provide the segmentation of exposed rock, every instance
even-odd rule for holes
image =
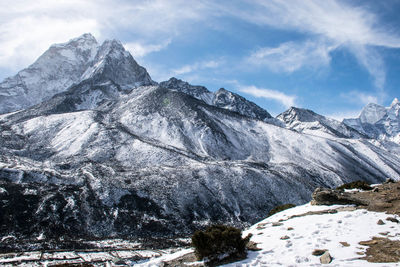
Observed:
[[[332,260],[332,258],[329,252],[327,250],[320,258],[321,265],[322,264],[329,264]]]
[[[391,178],[387,178],[385,182],[385,184],[393,183],[397,182]]]
[[[328,249],[315,249],[312,253],[312,255],[316,256],[320,256],[324,254],[327,250]]]
[[[371,211],[382,212],[386,212],[390,214],[395,214],[400,215],[400,182],[393,183],[385,183],[377,186],[371,191],[361,191],[349,193],[331,189],[321,188],[317,188],[312,195],[312,199],[311,204],[316,205],[352,204],[356,204],[356,208],[365,208]]]
[[[390,221],[395,223],[399,223],[399,220],[393,217],[389,217],[385,219],[388,221]]]
[[[274,227],[284,225],[282,223],[278,222],[273,222],[272,225]]]
[[[349,243],[345,242],[340,242],[341,245],[345,247],[349,247],[351,245]]]
[[[286,235],[284,236],[283,236],[279,239],[284,240],[290,239],[290,237]]]
[[[375,239],[367,241],[360,241],[359,244],[363,246],[368,246],[373,245],[378,243],[379,242]]]
[[[385,224],[381,219],[379,220],[378,220],[377,224],[380,225],[384,225]]]
[[[257,248],[257,243],[252,241],[249,241],[246,245],[247,250],[254,251],[259,251],[262,249],[258,247]]]
[[[288,227],[287,230],[290,231],[295,229],[292,227]]]
[[[311,205],[326,205],[343,204],[347,204],[364,205],[362,206],[368,205],[368,202],[355,197],[354,196],[354,195],[349,193],[343,192],[339,190],[336,190],[324,188],[318,188],[313,192],[312,197]]]

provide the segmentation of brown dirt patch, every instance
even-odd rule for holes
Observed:
[[[396,262],[400,262],[400,241],[395,241],[385,238],[377,237],[373,237],[373,239],[371,240],[359,242],[359,244],[364,246],[368,246],[368,247],[365,253],[366,256],[359,259],[367,260],[368,262],[381,263]]]

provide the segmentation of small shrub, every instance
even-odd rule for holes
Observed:
[[[267,217],[269,217],[277,213],[287,209],[295,207],[295,205],[290,203],[286,204],[285,204],[277,206],[274,208],[269,212]]]
[[[359,181],[356,181],[344,184],[336,188],[337,190],[352,189],[373,190],[371,189],[373,189],[369,184],[364,181],[363,181],[357,180]]]
[[[217,261],[222,259],[220,257],[225,256],[222,258],[231,257],[242,257],[245,255],[245,251],[246,243],[248,242],[247,238],[243,240],[241,230],[234,227],[222,225],[215,225],[209,227],[204,231],[196,231],[192,237],[192,244],[195,249],[195,253],[198,259],[201,260],[207,257],[209,261]]]

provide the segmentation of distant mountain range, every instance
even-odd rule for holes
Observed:
[[[396,99],[388,109],[371,103],[364,109],[359,118],[339,122],[308,110],[293,107],[274,118],[267,111],[239,95],[221,88],[214,93],[202,86],[194,86],[175,78],[158,84],[152,80],[146,69],[140,66],[117,40],[107,41],[100,45],[89,33],[63,44],[52,45],[34,64],[0,83],[0,178],[0,235],[17,244],[17,240],[67,238],[162,236],[183,235],[207,224],[219,222],[245,226],[263,218],[273,206],[284,203],[300,204],[309,201],[311,193],[318,186],[334,187],[343,183],[361,179],[373,183],[382,182],[387,178],[400,179],[399,103]]]

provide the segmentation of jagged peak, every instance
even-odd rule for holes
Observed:
[[[217,90],[216,93],[217,94],[226,93],[230,93],[231,94],[233,93],[229,91],[224,88],[221,88]]]
[[[94,46],[98,46],[98,45],[97,41],[93,35],[89,33],[86,33],[80,36],[69,40],[68,42],[56,44],[51,45],[50,48],[60,48],[64,47],[73,46],[75,47],[78,46],[80,47],[85,45]]]
[[[321,119],[323,116],[318,114],[311,110],[292,106],[288,109],[282,113],[277,116],[277,118],[283,121],[291,121],[296,120],[306,122],[316,121]]]
[[[399,102],[398,98],[394,98],[394,99],[391,104],[390,107],[392,107],[396,105],[400,105],[400,100]]]
[[[102,46],[112,48],[117,48],[122,50],[126,50],[125,49],[120,41],[115,39],[108,39],[103,42]]]
[[[176,90],[193,95],[194,97],[198,98],[199,95],[203,94],[207,94],[211,93],[206,87],[197,85],[192,85],[187,82],[177,78],[173,77],[172,76],[169,80],[161,82],[160,85],[161,86],[168,89]]]

